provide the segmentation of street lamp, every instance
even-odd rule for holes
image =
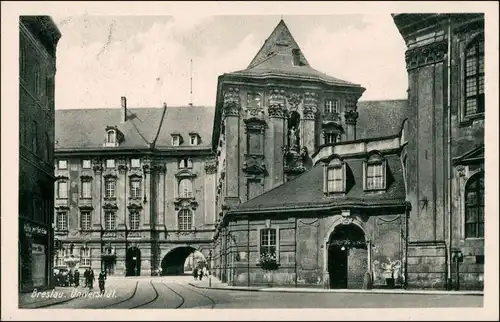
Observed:
[[[456,264],[456,289],[458,292],[460,283],[459,278],[459,263],[463,261],[463,254],[461,250],[457,249],[456,250],[452,250],[452,259]]]
[[[209,250],[208,263],[209,279],[209,287],[211,287],[211,278],[212,274],[211,269],[212,253],[212,250]]]

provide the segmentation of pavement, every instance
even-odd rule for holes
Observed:
[[[214,277],[200,281],[196,281],[190,276],[134,277],[108,277],[106,284],[106,292],[104,296],[99,296],[95,287],[93,291],[81,287],[59,288],[45,292],[46,297],[34,296],[30,293],[21,295],[19,308],[35,309],[40,308],[63,309],[223,309],[261,308],[284,309],[309,308],[424,308],[447,307],[482,307],[484,300],[483,296],[471,296],[453,292],[445,293],[437,291],[432,292],[426,291],[417,293],[403,290],[331,290],[304,288],[232,287]],[[304,292],[310,293],[304,297]]]
[[[397,289],[373,289],[369,290],[361,289],[333,289],[294,287],[271,287],[245,286],[232,286],[222,282],[221,280],[214,276],[213,275],[210,279],[205,278],[202,280],[191,280],[188,284],[194,287],[205,289],[224,290],[253,291],[268,292],[280,292],[303,293],[355,293],[378,294],[400,294],[443,295],[469,295],[484,296],[484,291],[470,291],[466,290],[462,291],[432,290],[408,290],[396,288]]]

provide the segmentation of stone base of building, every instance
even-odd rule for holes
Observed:
[[[447,278],[446,245],[444,241],[417,241],[408,243],[407,273],[408,283],[408,288],[423,289],[437,289],[442,290],[446,288]]]

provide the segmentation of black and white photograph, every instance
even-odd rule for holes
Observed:
[[[334,320],[449,319],[498,319],[498,92],[498,2],[423,2],[419,3],[375,2],[125,2],[47,2],[16,3],[5,1],[2,12],[2,296],[10,304],[2,319],[90,319],[216,319],[251,320],[274,319]],[[4,27],[9,29],[9,39],[4,39]],[[314,314],[300,309],[317,309]]]

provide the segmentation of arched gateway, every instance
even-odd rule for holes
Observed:
[[[197,249],[190,246],[181,246],[171,250],[166,254],[162,260],[161,265],[161,275],[184,275],[184,267],[186,260],[192,253],[197,251]],[[202,257],[204,262],[206,262],[204,256],[200,251],[198,255]]]
[[[334,231],[330,235],[327,245],[328,258],[327,263],[329,282],[329,288],[343,289],[352,288],[350,289],[362,288],[363,284],[363,278],[368,269],[368,253],[365,235],[362,229],[353,223],[345,225],[342,224],[335,227]]]

